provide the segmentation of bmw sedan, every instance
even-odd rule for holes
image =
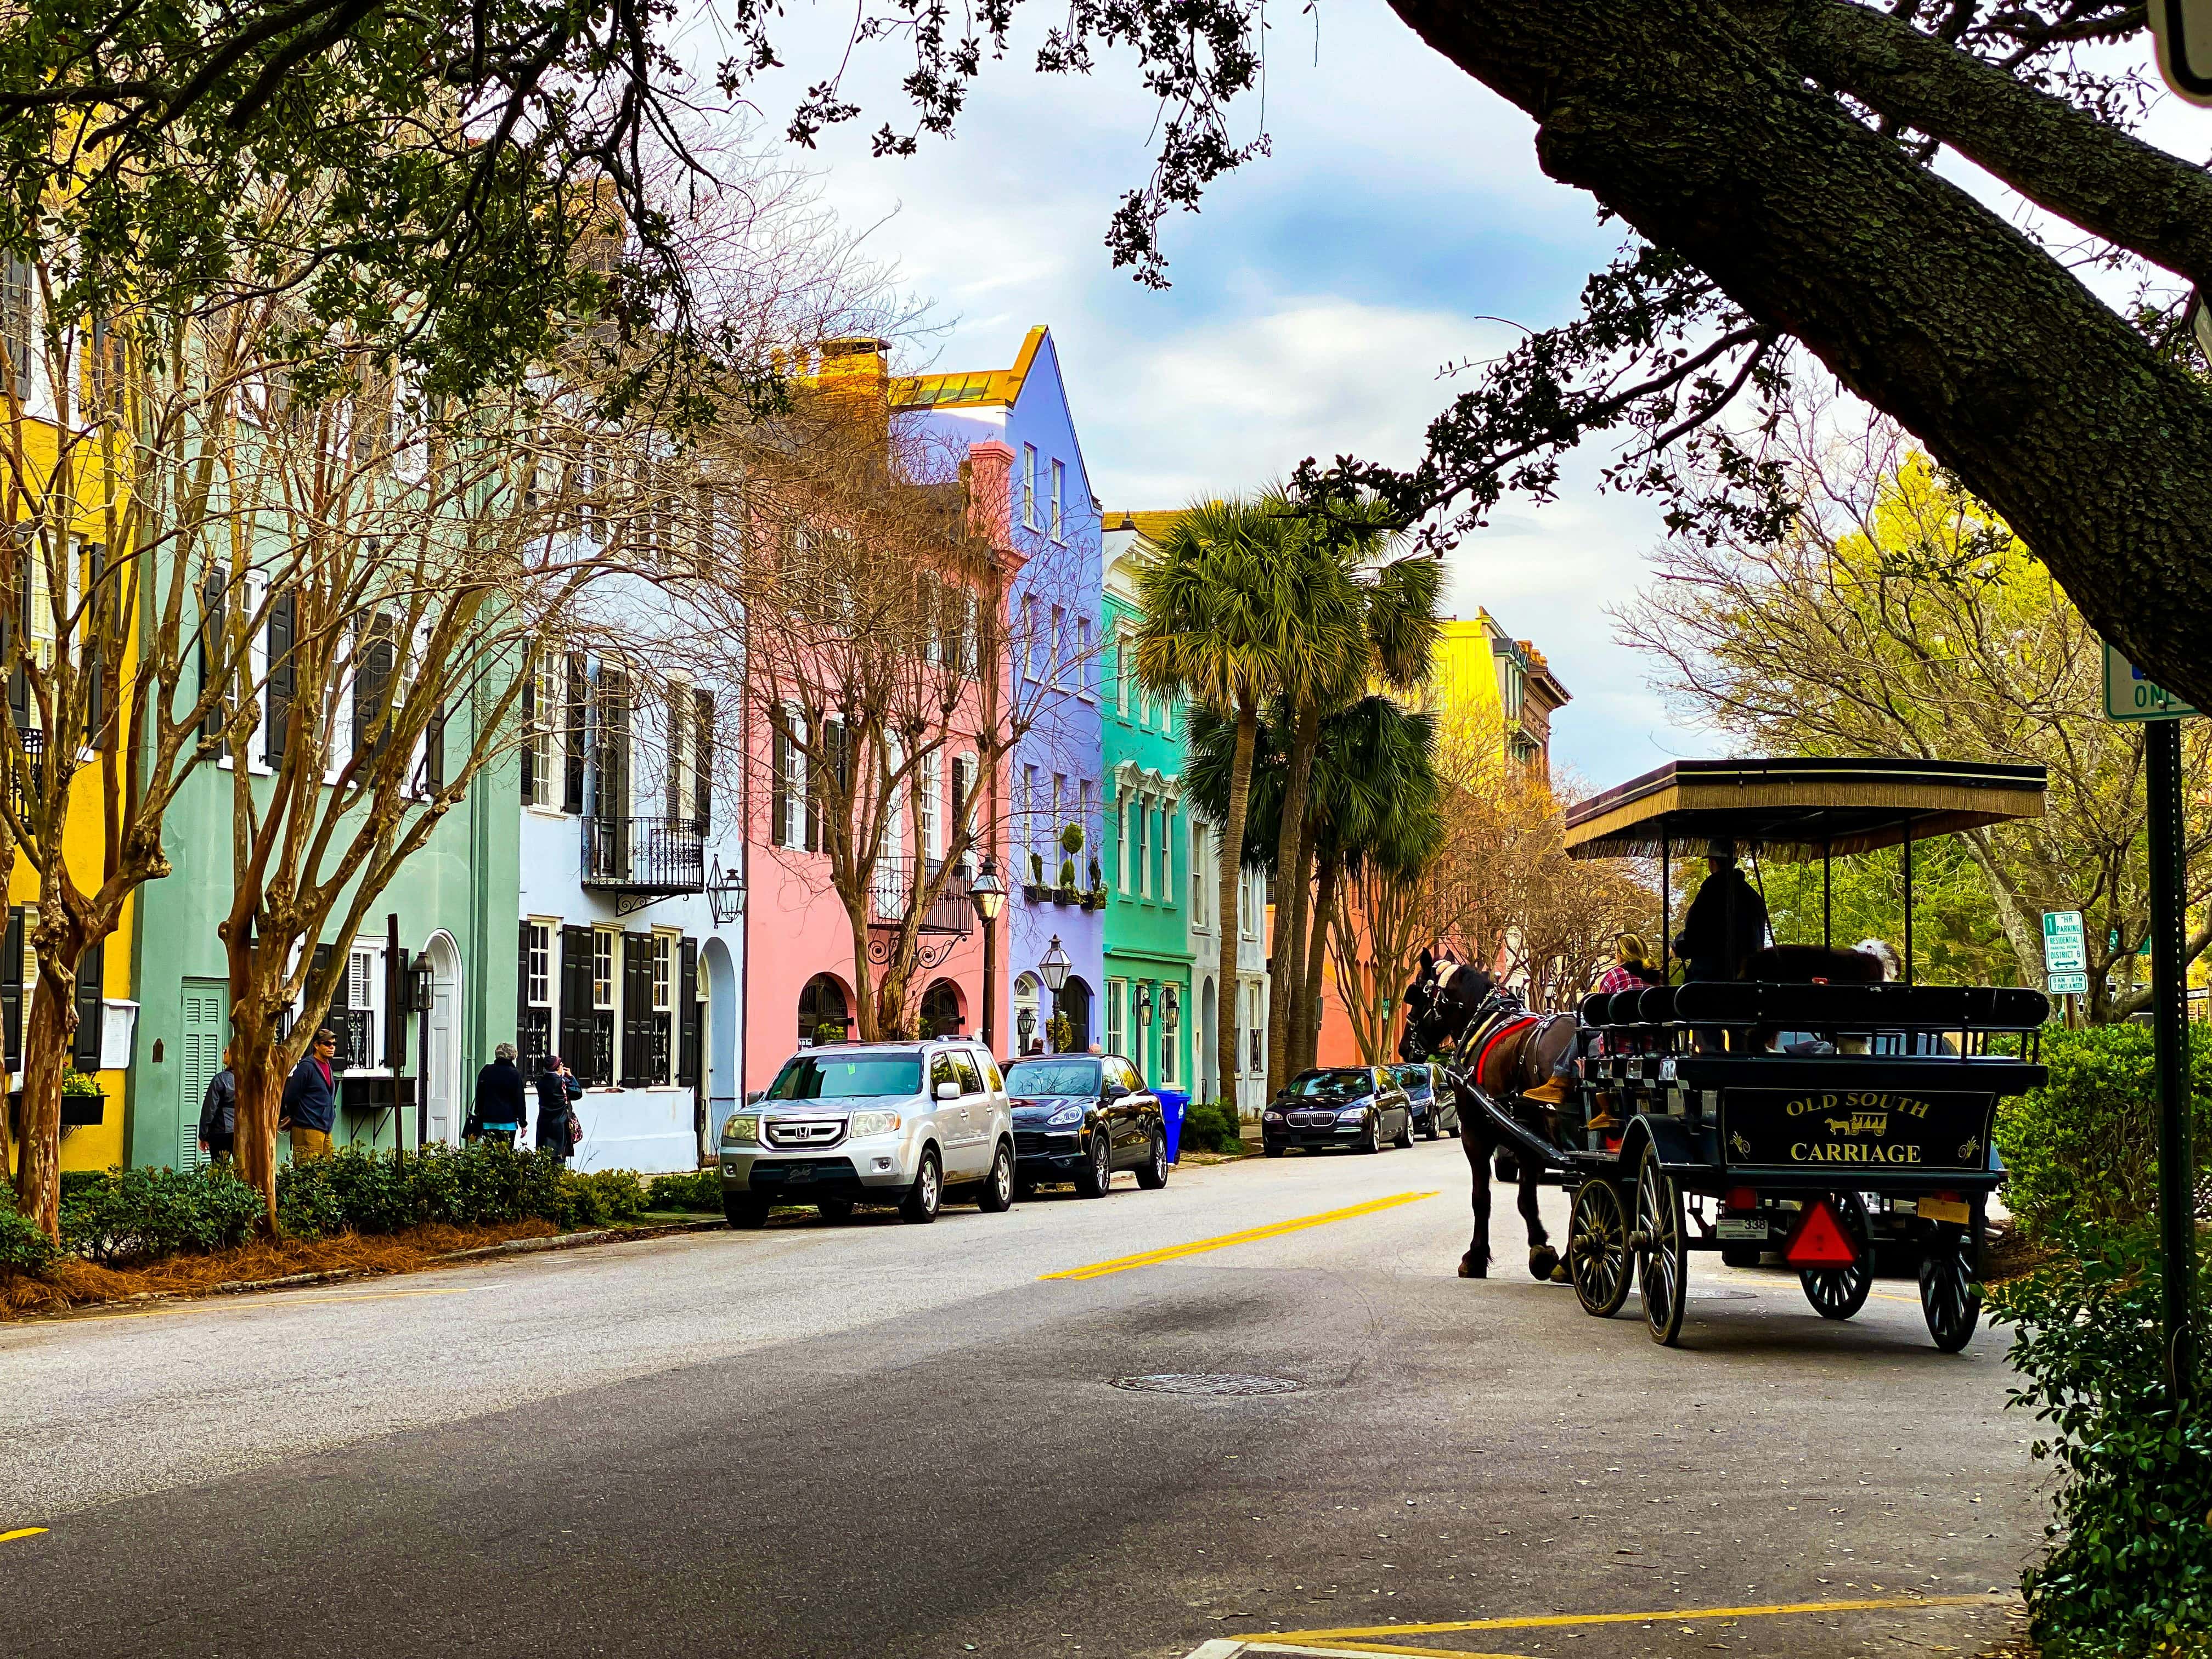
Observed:
[[[1389,1068],[1392,1077],[1407,1094],[1413,1112],[1415,1133],[1433,1140],[1447,1133],[1456,1135],[1460,1127],[1456,1097],[1442,1074],[1442,1068],[1431,1062],[1397,1065]]]
[[[1164,1186],[1169,1169],[1163,1109],[1131,1062],[1119,1055],[1060,1054],[1028,1056],[1008,1063],[1004,1077],[1012,1108],[1018,1188],[1025,1189],[1048,1183],[1072,1182],[1079,1194],[1094,1199],[1106,1194],[1115,1170],[1133,1170],[1139,1186],[1152,1190]]]
[[[1314,1068],[1297,1074],[1262,1114],[1262,1146],[1267,1157],[1278,1157],[1291,1147],[1319,1150],[1334,1146],[1370,1153],[1378,1152],[1385,1142],[1403,1148],[1413,1144],[1413,1118],[1410,1100],[1389,1072],[1377,1066]]]

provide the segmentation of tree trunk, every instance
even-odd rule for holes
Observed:
[[[52,1238],[58,1241],[58,1154],[61,1084],[75,1024],[73,996],[60,989],[42,967],[35,984],[23,1039],[22,1121],[15,1188],[17,1209]]]
[[[1218,1010],[1217,1058],[1221,1088],[1232,1104],[1237,1101],[1238,1030],[1240,917],[1237,902],[1242,848],[1258,727],[1257,705],[1247,701],[1238,705],[1227,816],[1222,828],[1219,852],[1218,926],[1220,935],[1220,986],[1225,1017]]]
[[[1294,1020],[1294,1045],[1291,1050],[1290,1066],[1294,1072],[1316,1066],[1322,1018],[1321,999],[1324,979],[1324,957],[1327,929],[1336,900],[1342,866],[1340,854],[1333,848],[1321,858],[1312,912],[1309,947],[1299,975],[1301,984]]]
[[[1320,709],[1309,702],[1296,711],[1277,852],[1277,914],[1272,953],[1277,962],[1291,963],[1293,971],[1276,974],[1270,984],[1270,1028],[1267,1043],[1267,1087],[1271,1096],[1283,1087],[1295,1066],[1293,1040],[1301,1019],[1294,1001],[1303,984],[1306,944],[1311,838],[1305,821],[1312,762],[1319,739]]]
[[[1752,316],[1802,341],[1854,392],[1899,421],[2026,540],[2100,633],[2155,678],[2200,706],[2212,706],[2212,656],[2201,651],[2203,617],[2212,611],[2212,562],[2201,529],[2212,517],[2212,402],[2185,362],[2164,359],[2069,270],[1960,186],[1910,161],[1895,143],[1805,87],[1798,70],[1761,52],[1726,9],[1692,0],[1392,0],[1401,18],[1447,58],[1537,118],[1539,161],[1550,176],[1585,189],[1645,236],[1697,264]]]
[[[234,1157],[240,1178],[263,1195],[268,1226],[274,1231],[276,1203],[276,1140],[283,1093],[287,1073],[272,1025],[264,1024],[257,1041],[243,1035],[234,1037],[231,1047],[233,1072],[236,1087]],[[197,1112],[200,1103],[186,1101],[185,1109]]]

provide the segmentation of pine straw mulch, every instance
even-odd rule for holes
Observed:
[[[82,1260],[65,1261],[39,1278],[0,1272],[0,1320],[53,1314],[97,1304],[204,1295],[222,1285],[276,1279],[312,1272],[378,1275],[420,1271],[451,1252],[553,1234],[558,1230],[544,1219],[465,1228],[436,1223],[382,1236],[343,1235],[319,1239],[257,1240],[234,1249],[205,1255],[168,1257],[132,1267],[112,1268]]]
[[[2049,1261],[2057,1253],[2054,1249],[2030,1240],[2017,1221],[1993,1224],[1984,1250],[1983,1282],[1994,1285],[2024,1275]]]

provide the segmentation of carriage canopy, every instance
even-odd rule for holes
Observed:
[[[2046,775],[2043,766],[1884,758],[1678,760],[1571,806],[1566,814],[1565,846],[1571,856],[1582,859],[1680,855],[1712,839],[1732,841],[1769,859],[1790,862],[1867,851],[1998,823],[2043,817]]]

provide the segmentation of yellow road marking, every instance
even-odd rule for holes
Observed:
[[[49,1529],[38,1527],[31,1527],[0,1533],[0,1543],[7,1542],[46,1534]]]
[[[1198,1254],[1283,1236],[1296,1231],[1364,1217],[1437,1195],[1436,1192],[1412,1192],[1230,1234],[1040,1275],[1042,1279],[1088,1279],[1163,1263]]]
[[[1668,1608],[1646,1612],[1519,1616],[1429,1624],[1399,1624],[1388,1626],[1255,1633],[1240,1638],[1248,1642],[1352,1641],[1364,1638],[1475,1631],[1667,1621],[1692,1623],[1702,1620],[1905,1608],[2003,1604],[2011,1599],[2008,1595],[1978,1595],[1880,1598],[1704,1608]],[[1373,1651],[1433,1652],[1438,1650],[1382,1648]]]

